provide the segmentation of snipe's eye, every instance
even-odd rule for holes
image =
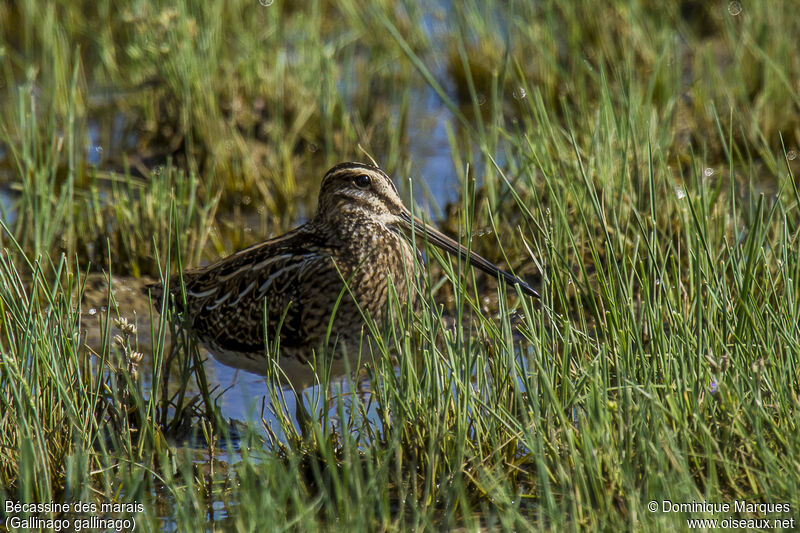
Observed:
[[[360,174],[354,178],[354,183],[358,188],[365,189],[369,187],[371,182],[370,177],[364,174]]]

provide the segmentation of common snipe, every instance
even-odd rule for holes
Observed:
[[[407,304],[410,292],[406,290],[418,267],[409,236],[412,232],[448,252],[458,254],[476,268],[519,286],[525,292],[538,298],[538,293],[527,284],[414,217],[404,206],[391,179],[377,167],[359,163],[342,163],[330,169],[322,180],[317,213],[310,221],[286,234],[237,252],[208,267],[184,271],[185,306],[178,277],[171,278],[169,289],[178,310],[186,313],[192,329],[202,343],[224,364],[263,374],[267,367],[265,338],[272,342],[278,335],[281,370],[292,383],[309,373],[308,360],[322,348],[326,339],[337,344],[335,359],[340,360],[343,346],[353,358],[357,354],[365,331],[362,313],[371,315],[378,325],[385,319],[391,277],[401,304]],[[161,283],[148,286],[153,298],[159,302],[163,295]]]

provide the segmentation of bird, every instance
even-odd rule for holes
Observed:
[[[520,288],[522,293],[538,298],[540,294],[527,283],[466,248],[412,214],[404,205],[393,180],[377,166],[355,162],[347,162],[331,167],[321,182],[316,213],[307,222],[283,235],[269,239],[232,254],[208,266],[187,270],[170,278],[167,291],[163,283],[153,283],[146,288],[152,300],[160,305],[164,296],[169,296],[174,309],[185,316],[191,331],[220,363],[266,376],[270,360],[277,361],[283,379],[295,384],[310,385],[313,372],[309,364],[326,349],[333,352],[334,371],[342,374],[358,353],[364,338],[369,336],[364,317],[369,316],[378,324],[385,324],[389,317],[390,282],[395,288],[400,305],[418,305],[412,287],[419,269],[419,261],[411,239],[413,235],[465,260],[474,267]],[[278,353],[267,355],[270,340]]]

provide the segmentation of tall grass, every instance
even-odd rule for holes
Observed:
[[[800,334],[798,144],[798,19],[790,2],[739,5],[622,3],[468,2],[429,8],[406,2],[341,0],[263,5],[253,2],[150,4],[25,3],[1,7],[0,176],[12,201],[0,235],[0,500],[142,502],[139,527],[268,529],[687,529],[686,514],[648,511],[650,501],[789,503],[792,512],[768,517],[800,519],[800,444],[798,428]],[[78,306],[88,270],[155,277],[209,260],[288,227],[312,213],[319,177],[334,161],[375,157],[410,195],[441,176],[418,176],[420,154],[408,153],[409,137],[431,134],[409,120],[411,107],[425,105],[443,116],[460,197],[439,224],[472,248],[541,286],[541,303],[499,286],[432,250],[419,286],[422,310],[395,309],[399,324],[378,334],[381,354],[365,382],[327,380],[304,396],[311,416],[299,416],[289,392],[273,381],[264,404],[273,423],[223,421],[217,404],[224,393],[206,374],[193,340],[165,315],[137,316],[140,338],[148,329],[153,352],[139,363],[136,333],[113,338],[119,311],[109,296],[100,349],[88,350],[80,340],[88,319]]]

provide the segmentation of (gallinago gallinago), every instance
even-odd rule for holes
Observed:
[[[411,243],[407,238],[413,225],[415,234],[450,253],[458,254],[476,268],[518,286],[528,295],[539,296],[530,286],[416,218],[405,208],[391,179],[377,167],[359,163],[342,163],[330,169],[322,181],[317,213],[310,221],[286,234],[263,242],[233,254],[210,266],[184,272],[185,305],[177,276],[172,278],[169,289],[177,308],[187,314],[192,329],[202,343],[224,364],[263,374],[267,369],[265,337],[273,341],[278,335],[281,371],[290,382],[297,383],[299,376],[311,374],[307,363],[313,353],[319,354],[326,338],[357,356],[365,330],[362,313],[369,314],[379,325],[385,317],[391,277],[402,305],[410,298],[406,287],[418,268]],[[164,294],[161,284],[148,286],[154,299],[160,300]],[[335,359],[341,360],[342,349],[336,348]]]

